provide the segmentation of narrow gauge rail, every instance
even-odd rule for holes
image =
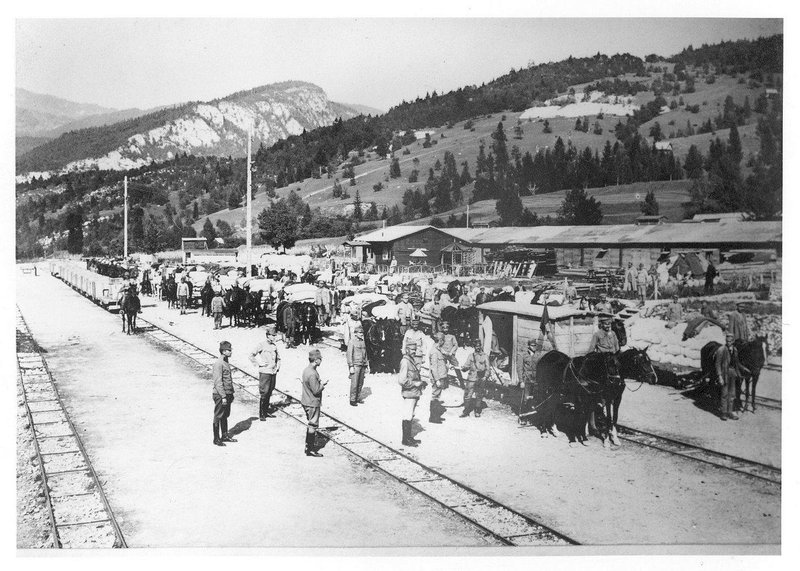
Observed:
[[[781,469],[765,464],[736,456],[715,451],[637,429],[619,425],[619,438],[640,445],[701,462],[766,481],[781,486]]]
[[[36,344],[20,311],[17,306],[16,321],[18,375],[22,386],[27,417],[33,433],[37,462],[41,472],[46,504],[53,533],[55,548],[116,547],[123,548],[127,545],[84,447],[73,424],[67,415],[50,371]]]
[[[322,416],[327,426],[319,430],[326,438],[373,467],[431,499],[496,539],[502,544],[516,546],[554,546],[577,545],[578,542],[488,497],[432,468],[424,465],[400,451],[323,412]],[[144,319],[140,320],[149,326],[144,332],[155,340],[188,357],[205,367],[210,368],[218,357]],[[253,396],[258,398],[258,379],[246,372],[232,365],[234,383]],[[277,409],[302,424],[306,424],[303,408],[297,399],[276,389],[284,398],[284,404]]]

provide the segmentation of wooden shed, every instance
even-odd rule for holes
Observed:
[[[523,358],[527,351],[528,340],[542,338],[541,325],[546,306],[503,301],[486,303],[478,306],[482,335],[484,339],[493,333],[497,335],[498,344],[509,354],[511,365],[510,370],[512,386],[518,384],[521,378]],[[547,306],[547,319],[552,335],[544,338],[543,345],[546,350],[555,349],[572,357],[587,354],[593,333],[596,329],[596,319],[594,313],[569,307]]]

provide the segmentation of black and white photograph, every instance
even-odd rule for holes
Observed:
[[[633,563],[628,556],[663,556],[661,568],[748,568],[785,565],[792,546],[790,503],[782,492],[782,467],[795,444],[790,423],[782,431],[784,325],[792,321],[783,306],[783,114],[792,27],[779,2],[700,14],[686,1],[656,10],[582,1],[557,13],[466,4],[452,9],[331,6],[237,13],[234,5],[178,11],[109,12],[99,6],[8,14],[6,107],[15,106],[3,153],[15,191],[5,250],[13,268],[6,315],[15,320],[16,346],[8,361],[15,383],[15,520],[7,541],[16,566],[61,555],[121,558],[125,553],[213,555],[383,557],[373,564],[406,568],[396,556],[423,557],[434,569],[501,565],[578,567]]]

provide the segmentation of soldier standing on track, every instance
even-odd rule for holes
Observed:
[[[274,326],[268,326],[265,332],[266,338],[256,346],[249,356],[251,361],[258,367],[259,373],[259,391],[260,395],[259,404],[259,421],[265,421],[267,417],[274,418],[270,411],[270,399],[276,383],[276,375],[280,368],[280,357],[274,339],[276,331]]]
[[[600,329],[593,334],[588,351],[588,352],[597,351],[607,353],[618,353],[620,349],[619,345],[619,341],[616,334],[611,331],[611,318],[605,317],[600,319]]]
[[[442,347],[444,343],[444,333],[440,332],[435,334],[436,344],[431,350],[429,358],[430,360],[430,373],[432,381],[432,391],[430,405],[430,410],[429,423],[440,424],[443,422],[442,416],[445,411],[440,399],[443,390],[448,389],[448,377],[449,359],[442,351]]]
[[[402,423],[402,444],[407,446],[416,447],[421,442],[412,437],[412,423],[416,407],[419,399],[426,384],[421,378],[419,369],[415,362],[414,356],[416,352],[416,346],[409,343],[406,347],[406,352],[401,361],[399,371],[397,375],[397,381],[401,388],[401,394],[404,400],[404,411]]]
[[[368,365],[366,346],[364,339],[364,333],[362,325],[357,321],[347,347],[346,356],[351,380],[349,401],[351,406],[356,406],[365,402],[360,398],[360,393],[363,386],[364,378]]]
[[[220,446],[225,446],[224,442],[234,442],[238,441],[228,435],[227,419],[230,415],[231,405],[234,399],[234,391],[231,371],[231,367],[228,361],[232,351],[232,346],[230,342],[224,341],[220,343],[219,351],[221,356],[215,363],[212,369],[213,389],[212,394],[215,406],[213,426],[214,436],[213,444]]]
[[[479,339],[473,339],[474,352],[470,354],[462,368],[467,374],[464,390],[464,410],[459,417],[468,417],[470,413],[474,411],[476,417],[481,417],[481,401],[483,393],[483,384],[488,373],[490,364],[487,356],[483,351],[482,344]]]
[[[301,403],[305,411],[308,423],[305,444],[305,455],[315,457],[323,456],[317,451],[316,442],[316,431],[318,427],[322,396],[327,381],[321,381],[317,370],[322,360],[321,352],[317,349],[313,349],[308,353],[309,364],[303,372],[301,380],[302,384],[302,392]]]

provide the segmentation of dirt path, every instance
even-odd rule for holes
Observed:
[[[87,448],[130,547],[270,547],[481,546],[494,544],[482,533],[406,487],[374,471],[331,445],[320,460],[303,455],[304,427],[284,416],[261,423],[253,415],[257,403],[240,393],[229,422],[239,441],[222,448],[212,446],[210,378],[190,362],[139,337],[122,335],[118,318],[101,310],[52,277],[21,277],[16,299],[34,336],[44,349],[68,411]]]
[[[535,430],[520,427],[508,408],[492,402],[482,418],[458,419],[459,408],[450,408],[443,426],[427,424],[428,393],[420,401],[415,427],[423,445],[408,452],[424,463],[586,544],[776,544],[780,542],[780,487],[628,443],[617,450],[604,450],[596,440],[587,447],[570,448],[565,438],[541,439]],[[723,422],[662,387],[648,387],[634,393],[626,392],[620,423],[696,441],[702,445],[780,464],[780,411],[763,411],[746,417],[737,425]],[[384,374],[367,376],[365,387],[366,404],[355,408],[348,406],[348,383],[344,354],[320,344],[324,358],[320,373],[331,380],[323,409],[389,445],[400,446],[401,399],[394,377]],[[225,338],[235,345],[234,363],[246,370],[253,370],[245,355],[263,336],[263,331],[236,327],[213,332],[210,320],[195,313],[181,317],[177,312],[149,302],[144,317],[211,351]],[[299,397],[298,377],[307,360],[307,348],[287,350],[280,346],[284,364],[278,379],[278,388]],[[461,402],[461,391],[452,387],[446,394],[447,402],[454,407]]]

